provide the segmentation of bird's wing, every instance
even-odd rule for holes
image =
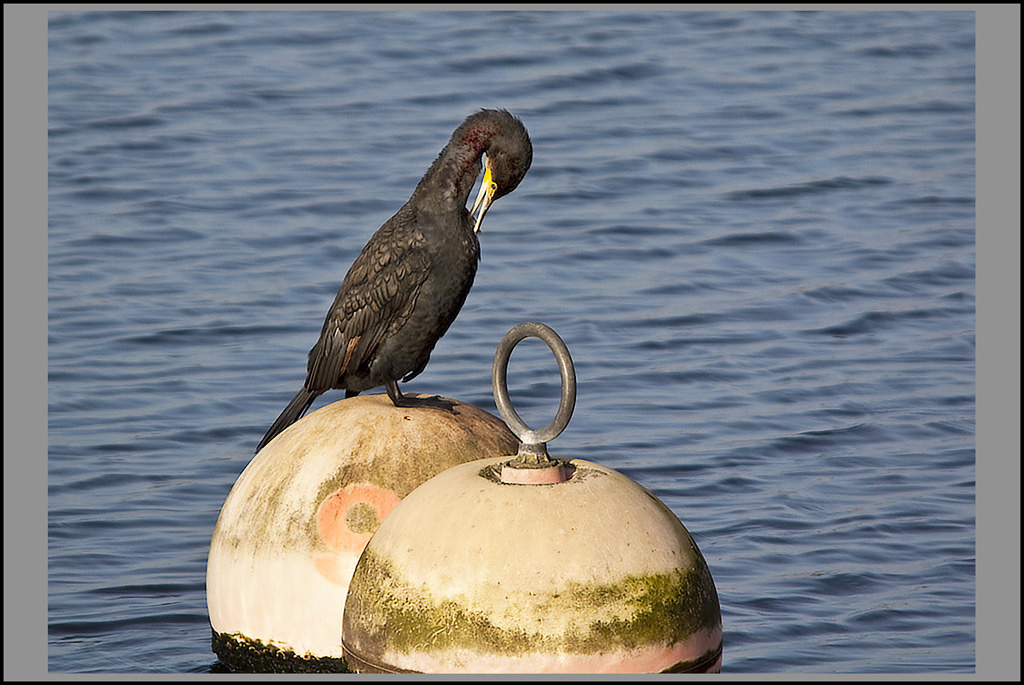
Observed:
[[[414,308],[421,286],[429,274],[430,262],[425,247],[425,240],[413,217],[404,216],[400,213],[387,222],[370,240],[356,259],[345,278],[325,321],[319,340],[310,352],[306,388],[325,389],[334,387],[343,374],[355,372],[369,363],[384,340],[405,323]]]

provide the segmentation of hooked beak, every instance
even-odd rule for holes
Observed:
[[[497,185],[493,180],[490,166],[488,160],[479,193],[470,212],[471,216],[479,210],[479,214],[475,218],[474,232],[478,233],[485,215],[490,207],[497,189]]]

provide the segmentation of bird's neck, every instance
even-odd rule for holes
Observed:
[[[470,136],[457,141],[453,140],[439,155],[419,183],[412,196],[411,200],[430,198],[432,202],[440,202],[447,208],[465,207],[468,197],[481,170],[481,158],[486,148],[486,140]]]

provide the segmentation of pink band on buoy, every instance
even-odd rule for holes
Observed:
[[[552,466],[540,468],[517,468],[505,463],[501,471],[501,482],[511,484],[549,484],[565,482],[571,477],[571,470],[559,464]]]

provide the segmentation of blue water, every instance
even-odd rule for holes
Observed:
[[[206,553],[219,509],[261,436],[304,379],[305,358],[347,267],[372,232],[402,204],[459,121],[480,107],[505,106],[523,119],[535,143],[534,167],[517,191],[495,203],[483,227],[481,267],[465,308],[409,390],[456,397],[494,412],[489,371],[498,340],[515,324],[534,319],[555,328],[573,353],[579,385],[574,419],[549,449],[557,456],[589,459],[624,472],[663,499],[691,531],[712,570],[724,613],[724,673],[969,673],[975,671],[975,25],[970,12],[346,12],[54,12],[49,19],[48,252],[48,667],[54,673],[207,673],[216,669],[205,602]],[[536,428],[550,420],[559,395],[557,366],[542,342],[517,347],[508,373],[513,403]],[[330,392],[314,408],[342,397]]]

